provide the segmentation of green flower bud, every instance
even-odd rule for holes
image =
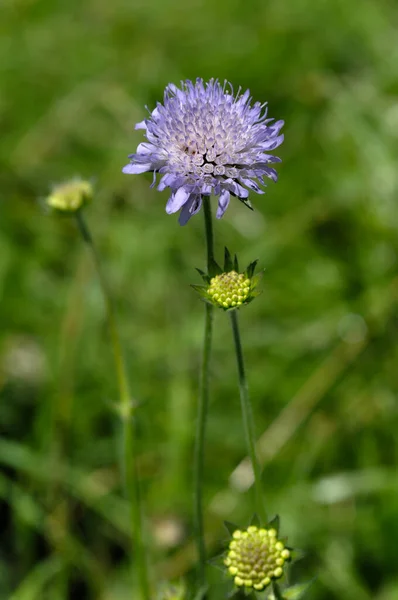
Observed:
[[[52,191],[46,199],[46,204],[52,209],[58,212],[67,213],[72,213],[77,211],[92,200],[93,194],[93,185],[88,181],[79,179],[75,179],[55,186]]]
[[[255,289],[259,281],[260,276],[254,274],[257,261],[250,263],[244,272],[239,272],[238,260],[236,255],[233,260],[228,250],[225,248],[225,257],[223,270],[214,260],[209,268],[209,273],[205,273],[199,269],[197,269],[206,285],[193,285],[192,287],[208,302],[226,311],[236,309],[245,304],[249,303],[259,294]]]
[[[277,532],[274,528],[266,529],[252,525],[244,531],[238,530],[233,531],[232,537],[224,563],[227,568],[229,575],[233,577],[235,586],[262,592],[273,580],[280,578],[283,574],[283,566],[290,558],[290,552],[285,546],[283,542],[277,539]]]
[[[251,286],[251,282],[244,273],[238,273],[235,271],[229,271],[231,272],[221,274],[214,277],[210,280],[210,284],[207,290],[207,294],[210,300],[216,305],[225,309],[236,308],[247,302],[250,294]]]

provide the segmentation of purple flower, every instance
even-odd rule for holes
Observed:
[[[269,164],[280,162],[279,158],[267,153],[280,145],[284,139],[280,131],[284,122],[267,119],[266,104],[256,103],[252,105],[249,90],[242,94],[233,95],[232,86],[226,82],[222,85],[214,79],[205,84],[202,79],[197,79],[195,84],[188,80],[181,83],[181,90],[171,83],[166,87],[163,104],[159,103],[148,118],[136,125],[136,129],[144,129],[147,141],[139,144],[136,153],[129,156],[131,162],[123,168],[123,173],[138,174],[149,171],[154,173],[153,186],[156,181],[156,172],[162,175],[157,189],[161,191],[168,187],[172,190],[165,211],[169,214],[180,211],[179,223],[184,226],[191,217],[201,209],[202,196],[214,194],[219,197],[216,217],[221,219],[228,206],[231,194],[250,206],[248,188],[260,194],[264,193],[257,182],[265,186],[264,177],[277,181],[277,173]]]

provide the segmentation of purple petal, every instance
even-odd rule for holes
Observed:
[[[284,125],[284,121],[283,120],[279,120],[273,124],[268,128],[271,129],[274,135],[278,133],[283,126]]]
[[[143,120],[135,125],[135,130],[139,130],[140,129],[146,130],[147,128],[146,124],[146,120]]]
[[[284,139],[284,135],[282,133],[281,135],[275,138],[271,138],[271,139],[267,141],[261,142],[261,148],[265,150],[271,150],[281,145]]]
[[[227,190],[223,189],[221,192],[218,203],[217,213],[216,214],[216,218],[219,219],[223,216],[229,204],[230,200],[230,192]]]
[[[140,174],[148,171],[153,169],[151,168],[153,168],[151,164],[129,164],[124,167],[123,166],[122,172],[126,174]]]
[[[265,193],[253,180],[246,178],[241,177],[240,180],[240,181],[250,189],[254,191],[259,194],[263,194]]]
[[[161,179],[157,187],[158,191],[162,191],[167,187],[172,187],[177,188],[179,187],[178,183],[181,178],[180,178],[174,174],[168,173],[161,178]],[[183,182],[183,179],[180,183],[180,186]]]
[[[269,167],[265,167],[263,171],[263,176],[265,176],[271,179],[275,182],[277,181],[278,177],[277,171],[274,169]]]
[[[230,191],[231,193],[240,198],[246,198],[249,196],[249,192],[235,181],[231,180],[227,180],[227,182],[225,182],[224,187]]]
[[[139,154],[143,155],[152,153],[157,151],[157,147],[152,144],[145,142],[138,144],[137,150],[137,154]]]
[[[190,195],[190,191],[189,191],[183,186],[178,189],[176,193],[172,194],[169,199],[166,206],[166,213],[171,214],[177,212],[186,202]]]
[[[179,219],[179,223],[182,227],[188,222],[190,218],[200,210],[202,203],[202,196],[198,194],[191,194],[190,199],[184,205],[180,213]]]

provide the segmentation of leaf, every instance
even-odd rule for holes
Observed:
[[[277,515],[274,517],[268,522],[267,527],[268,528],[272,528],[276,530],[279,535],[280,521],[279,515]]]
[[[301,583],[290,587],[284,591],[284,598],[287,600],[299,600],[303,598],[309,588],[314,582],[316,578],[314,578],[307,582]]]
[[[228,531],[231,536],[232,536],[235,531],[239,529],[239,527],[233,523],[232,523],[228,521],[224,521],[224,525]]]
[[[209,276],[212,277],[222,274],[222,272],[223,272],[221,268],[218,264],[214,259],[211,259],[209,265]]]
[[[233,270],[233,266],[232,259],[231,255],[227,247],[225,247],[224,252],[224,270],[225,272],[229,272]]]
[[[210,283],[210,279],[209,275],[205,273],[205,272],[198,268],[196,268],[196,270],[200,275],[202,278],[206,283]]]
[[[191,287],[202,297],[206,299],[208,299],[207,290],[208,289],[204,286],[193,284],[191,284],[190,287]]]
[[[225,573],[227,568],[225,564],[224,563],[225,556],[226,556],[224,552],[220,554],[213,557],[207,561],[210,565],[224,572]]]
[[[202,600],[205,598],[208,591],[208,590],[207,586],[204,586],[198,591],[193,600]]]
[[[261,527],[261,522],[259,517],[257,513],[254,513],[251,519],[250,524],[252,526]]]
[[[281,592],[278,584],[274,581],[273,581],[272,585],[275,598],[275,600],[284,600],[284,598]]]
[[[250,263],[246,269],[246,271],[247,277],[251,279],[253,276],[256,266],[258,262],[258,259],[256,259],[256,260]]]
[[[253,208],[250,201],[248,200],[250,199],[245,199],[239,198],[241,202],[251,210],[253,210]]]

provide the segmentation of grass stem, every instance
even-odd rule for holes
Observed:
[[[123,478],[125,494],[128,500],[130,508],[131,538],[134,542],[134,552],[131,550],[132,567],[136,566],[142,600],[150,600],[150,594],[147,561],[146,545],[144,541],[143,520],[141,508],[141,500],[139,479],[136,461],[137,451],[136,437],[134,427],[134,407],[125,363],[118,330],[111,291],[102,269],[100,257],[82,211],[77,211],[75,215],[78,228],[93,258],[104,299],[106,308],[106,315],[111,345],[113,350],[119,393],[119,408],[122,424],[122,463],[121,467]]]

